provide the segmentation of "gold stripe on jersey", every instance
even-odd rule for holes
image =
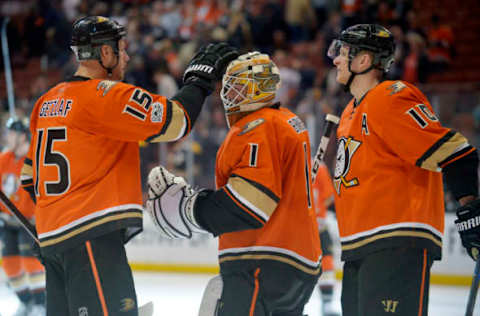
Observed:
[[[414,237],[427,239],[431,241],[438,246],[442,248],[442,242],[436,237],[431,233],[423,231],[401,230],[395,230],[397,231],[392,231],[385,233],[380,233],[357,242],[350,242],[344,245],[342,241],[342,251],[346,251],[356,249],[381,239],[385,239],[393,237]]]
[[[417,165],[424,169],[432,171],[440,171],[439,163],[443,161],[450,156],[463,148],[468,145],[467,139],[462,135],[456,132],[450,131],[443,137],[438,141],[417,161]]]
[[[33,178],[33,169],[31,165],[28,165],[24,163],[21,170],[21,176],[24,177],[29,178]]]
[[[171,118],[167,117],[166,126],[162,130],[161,135],[156,135],[148,139],[149,142],[159,142],[174,141],[179,139],[184,136],[188,128],[188,119],[187,115],[183,109],[180,104],[175,101],[167,101],[167,107],[170,107]],[[167,116],[169,111],[167,110]]]
[[[316,268],[311,268],[301,264],[294,260],[283,256],[271,254],[254,254],[250,254],[246,254],[234,256],[223,256],[219,258],[219,264],[230,261],[243,260],[272,260],[277,261],[288,264],[299,270],[312,275],[318,275],[320,271],[321,266],[320,265]]]
[[[111,215],[78,227],[78,228],[61,235],[55,238],[48,238],[48,240],[43,241],[40,237],[40,247],[45,247],[53,245],[64,241],[75,236],[93,228],[100,225],[110,222],[132,218],[142,218],[142,214],[138,212],[129,212],[115,215]]]
[[[266,220],[271,216],[277,207],[278,203],[264,192],[255,186],[244,179],[240,177],[231,177],[228,179],[227,186],[228,188],[237,199],[245,206],[259,216]],[[264,190],[268,190],[265,187]]]

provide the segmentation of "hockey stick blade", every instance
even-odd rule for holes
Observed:
[[[153,316],[154,308],[153,302],[149,302],[139,307],[138,311],[138,315],[141,316]]]
[[[312,183],[314,182],[317,175],[320,164],[323,160],[329,141],[331,133],[334,127],[338,124],[340,119],[338,116],[331,114],[327,114],[325,119],[326,121],[322,137],[321,137],[319,146],[316,153],[314,157],[312,168]]]
[[[472,316],[479,286],[480,278],[480,256],[476,261],[473,277],[468,299],[465,315],[466,316]]]

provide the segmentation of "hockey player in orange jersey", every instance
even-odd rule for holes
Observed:
[[[392,34],[383,26],[371,24],[362,24],[348,27],[332,43],[328,52],[337,70],[336,80],[352,94],[353,98],[343,111],[337,131],[338,150],[334,178],[335,204],[344,264],[342,290],[342,316],[414,315],[425,316],[428,312],[429,280],[432,262],[441,258],[442,241],[444,226],[444,205],[442,173],[451,192],[463,206],[457,213],[462,241],[468,252],[475,258],[480,244],[480,228],[476,225],[465,225],[469,220],[479,216],[480,202],[476,198],[478,194],[477,177],[478,158],[476,149],[469,144],[467,139],[457,132],[441,125],[428,100],[418,88],[405,81],[382,81],[383,74],[388,71],[393,61],[394,51],[394,40]]]
[[[10,287],[16,294],[19,299],[20,303],[15,315],[20,316],[45,316],[45,269],[34,255],[33,246],[34,241],[30,236],[21,226],[17,219],[12,215],[0,204],[0,238],[3,244],[1,256],[2,260],[2,267],[6,275]],[[28,193],[20,188],[20,174],[24,159],[29,147],[30,134],[27,122],[16,118],[10,118],[7,122],[6,150],[0,154],[0,189],[21,212],[28,219],[33,221],[35,205]]]
[[[126,49],[125,28],[114,21],[100,16],[91,16],[77,20],[73,25],[71,47],[80,65],[72,78],[58,84],[39,98],[31,114],[32,143],[24,165],[22,184],[36,196],[36,226],[47,277],[47,314],[52,315],[138,315],[137,302],[131,270],[125,253],[124,244],[142,229],[142,197],[140,179],[139,141],[156,142],[175,141],[189,133],[201,109],[204,100],[211,92],[228,62],[238,56],[234,49],[223,43],[207,45],[193,57],[184,74],[184,85],[172,99],[150,93],[142,88],[121,82],[129,59]]]
[[[327,225],[327,210],[334,205],[334,191],[332,181],[327,166],[322,161],[319,166],[317,175],[313,183],[312,189],[313,193],[315,209],[322,251],[322,274],[318,282],[322,307],[322,311],[321,316],[339,316],[333,304],[335,277],[335,270],[333,254],[333,245],[332,238]]]
[[[208,292],[204,296],[216,306],[216,314],[221,316],[300,315],[314,288],[321,270],[320,263],[321,251],[313,204],[311,185],[311,157],[308,133],[302,121],[290,111],[273,102],[280,80],[278,68],[267,55],[255,51],[240,56],[230,63],[223,78],[221,96],[230,130],[217,153],[216,164],[216,190],[194,190],[182,178],[174,176],[162,166],[152,169],[148,177],[149,197],[147,208],[161,233],[172,238],[190,238],[194,232],[208,232],[219,238],[220,283],[224,285],[218,297],[211,297]],[[201,307],[200,315],[213,315],[204,312]]]

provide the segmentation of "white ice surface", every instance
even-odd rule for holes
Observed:
[[[212,275],[208,274],[190,274],[134,272],[138,299],[140,305],[152,301],[154,302],[155,311],[154,316],[196,316],[203,292],[203,290]],[[465,312],[465,308],[469,290],[468,287],[441,286],[433,285],[430,288],[430,293],[429,316],[463,316]],[[6,285],[5,282],[0,282],[0,316],[11,316],[16,309],[19,302]],[[319,294],[316,289],[305,309],[305,313],[310,316],[320,316],[320,303]],[[336,306],[340,311],[340,304],[339,300],[340,292],[340,282],[337,282],[336,289]],[[478,306],[473,315],[480,316],[480,307]]]

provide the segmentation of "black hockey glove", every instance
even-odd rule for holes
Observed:
[[[183,75],[183,84],[194,84],[205,90],[208,94],[212,93],[215,88],[215,83],[222,78],[224,72],[228,64],[233,60],[239,56],[238,51],[234,48],[225,43],[209,44],[201,48],[194,56],[189,63]]]
[[[456,213],[458,218],[455,222],[456,226],[461,238],[463,246],[465,247],[469,255],[475,260],[477,260],[479,254],[480,248],[480,199],[476,199],[457,209]]]

